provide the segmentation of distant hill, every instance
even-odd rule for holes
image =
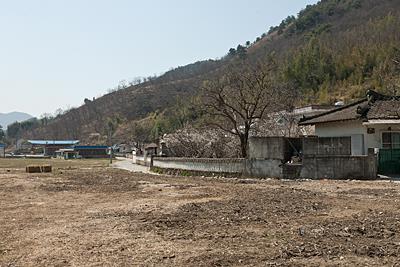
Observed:
[[[49,120],[42,120],[23,129],[22,136],[26,138],[50,138],[59,139],[72,138],[87,141],[90,136],[102,136],[106,141],[110,120],[116,129],[114,140],[123,142],[137,139],[138,136],[159,136],[175,128],[171,123],[178,125],[185,123],[180,116],[185,116],[195,120],[196,116],[187,105],[190,98],[197,96],[204,81],[223,75],[227,66],[244,55],[250,63],[271,55],[275,57],[279,67],[280,76],[295,85],[295,90],[299,90],[301,96],[298,100],[298,105],[313,103],[329,104],[339,100],[350,101],[358,98],[371,88],[383,92],[389,88],[396,90],[393,84],[400,84],[400,71],[393,66],[393,57],[400,59],[400,0],[321,0],[317,4],[307,6],[296,16],[289,16],[279,25],[264,33],[253,42],[233,48],[219,60],[204,61],[177,68],[162,75],[111,93],[94,100],[85,99],[85,104]]]
[[[21,112],[11,112],[9,113],[0,113],[0,125],[2,126],[5,131],[7,127],[7,126],[15,122],[21,122],[32,118],[34,117],[29,114]]]

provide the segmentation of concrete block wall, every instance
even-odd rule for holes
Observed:
[[[376,179],[377,173],[377,157],[372,153],[367,156],[351,156],[351,137],[317,138],[293,139],[289,143],[287,138],[280,137],[272,138],[251,138],[249,146],[249,159],[209,159],[187,158],[165,158],[157,157],[153,158],[136,156],[133,160],[138,164],[155,167],[162,169],[181,170],[209,173],[220,173],[241,174],[252,177],[269,178],[281,178],[294,179],[298,178],[315,179]],[[294,151],[294,147],[299,148],[299,142],[303,143],[303,161],[299,164],[286,164],[288,157],[292,155]]]
[[[299,151],[301,150],[302,143],[300,138],[273,137],[253,137],[249,139],[248,158],[251,159],[273,159],[285,161],[289,160],[296,150]]]
[[[331,155],[327,156],[315,155],[317,156],[305,156],[303,159],[303,165],[300,176],[303,178],[312,179],[377,179],[377,159],[374,155],[362,156],[348,156],[342,155],[335,156]]]
[[[282,160],[250,159],[207,159],[185,158],[153,158],[152,168],[153,167],[164,169],[184,170],[209,173],[229,173],[261,178],[282,178]]]
[[[267,138],[257,137],[251,137],[249,141],[248,155],[250,159],[277,159],[284,160],[285,156],[285,140],[280,137],[271,137]]]
[[[300,179],[301,177],[301,171],[303,167],[304,166],[300,163],[294,163],[292,164],[286,164],[282,166],[282,173],[283,171],[282,177],[285,179]]]
[[[308,137],[303,139],[303,156],[312,155],[352,155],[351,146],[351,137]]]
[[[246,160],[244,173],[246,176],[262,178],[283,178],[282,164],[282,160],[272,159],[248,159],[250,160]]]
[[[153,158],[152,167],[156,167],[164,169],[175,169],[193,171],[199,172],[220,173],[229,173],[242,174],[244,171],[244,165],[245,159],[211,159],[191,158],[160,158],[156,157],[158,158]]]
[[[376,179],[377,175],[377,159],[372,150],[368,156],[352,156],[352,144],[351,137],[310,137],[303,139],[303,152],[302,169],[300,174],[301,178],[314,179]]]
[[[183,170],[208,173],[228,173],[260,178],[274,178],[295,179],[299,178],[308,179],[376,179],[377,175],[377,160],[375,156],[351,156],[345,155],[331,156],[316,155],[314,156],[307,156],[303,158],[302,164],[288,165],[283,164],[281,160],[267,159],[202,159],[180,158],[153,158],[152,167],[175,170]],[[144,161],[140,160],[142,165]],[[145,164],[149,166],[150,162]]]

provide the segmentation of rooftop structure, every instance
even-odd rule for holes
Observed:
[[[386,175],[400,175],[400,96],[386,96],[370,90],[366,93],[366,97],[351,104],[340,107],[333,110],[316,115],[302,118],[299,124],[300,126],[315,125],[315,134],[319,137],[351,137],[351,147],[352,155],[367,155],[369,150],[379,151],[379,173]]]
[[[75,145],[79,144],[79,140],[28,140],[29,141],[27,142],[35,148],[39,148],[37,149],[42,150],[43,154],[47,156],[55,156],[57,151],[61,149],[65,149]]]
[[[32,145],[63,145],[61,146],[70,145],[75,145],[79,144],[80,141],[78,140],[28,140],[28,144],[29,143]]]
[[[313,116],[305,117],[300,121],[299,125],[313,125],[323,123],[339,122],[357,120],[367,123],[375,122],[386,123],[391,121],[394,123],[399,123],[400,113],[400,96],[386,96],[370,90],[367,93],[367,97],[353,103]]]

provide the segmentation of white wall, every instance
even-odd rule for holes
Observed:
[[[363,125],[362,121],[358,120],[353,121],[336,122],[317,124],[316,127],[316,135],[320,137],[327,137],[352,136],[352,150],[360,146],[360,142],[359,138],[362,136],[363,140],[362,143],[364,144],[362,151],[353,151],[353,155],[368,155],[368,148],[382,148],[382,132],[388,131],[388,127],[391,127],[392,131],[400,131],[400,126],[392,125]],[[367,128],[375,128],[375,134],[367,134]]]
[[[352,137],[352,155],[367,155],[369,144],[368,138],[366,137],[367,133],[367,128],[363,126],[361,121],[355,120],[353,121],[333,122],[329,123],[325,123],[317,124],[315,128],[315,132],[317,136],[322,137],[339,137],[348,136]]]
[[[390,130],[388,129],[390,126],[391,130],[392,131],[396,131],[400,132],[400,126],[399,126],[387,124],[385,125],[369,125],[364,127],[366,127],[375,129],[375,133],[373,134],[367,134],[368,144],[369,142],[370,147],[378,148],[382,148],[382,134],[383,132],[387,132]]]
[[[157,167],[165,169],[176,169],[185,170],[206,172],[229,173],[236,173],[240,174],[244,172],[244,159],[203,159],[181,158],[153,158],[153,167]]]
[[[138,156],[134,155],[133,154],[132,161],[135,164],[141,165],[150,166],[151,162],[151,157]]]
[[[223,173],[244,174],[251,177],[270,178],[282,178],[283,173],[282,170],[282,164],[281,160],[267,159],[269,160],[261,159],[205,159],[183,158],[159,158],[155,157],[153,160],[153,167],[156,167],[164,169],[173,169],[180,170],[197,171],[209,173]]]

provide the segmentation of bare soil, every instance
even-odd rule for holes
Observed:
[[[400,185],[393,182],[324,181],[290,181],[156,176],[100,167],[94,168],[58,169],[52,174],[26,174],[20,169],[0,169],[0,266],[329,266],[399,266],[400,250]]]
[[[55,168],[66,169],[80,168],[89,167],[109,167],[109,159],[92,159],[70,160],[59,159],[53,158],[49,159],[45,159],[37,158],[39,159],[25,158],[0,158],[0,168],[13,169],[17,169],[24,168],[28,165],[51,165]]]

